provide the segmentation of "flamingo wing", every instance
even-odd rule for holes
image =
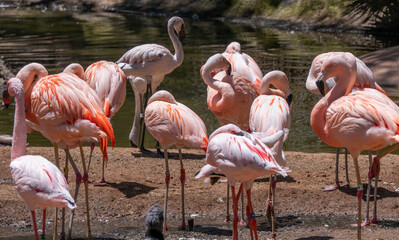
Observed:
[[[32,110],[40,123],[40,127],[45,131],[41,131],[43,135],[57,143],[64,142],[68,147],[73,147],[77,146],[78,142],[87,141],[96,141],[102,138],[110,137],[113,146],[115,141],[112,126],[106,118],[101,107],[100,101],[94,91],[89,85],[74,74],[66,73],[62,73],[57,75],[51,75],[41,79],[39,81],[32,90]]]
[[[172,56],[171,52],[166,48],[160,45],[156,44],[143,44],[145,45],[140,45],[135,47],[131,49],[122,56],[117,62],[118,63],[127,63],[131,65],[140,63],[145,64],[146,62],[150,62],[157,61],[162,58],[162,57],[167,55]]]

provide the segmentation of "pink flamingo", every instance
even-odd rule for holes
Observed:
[[[366,89],[373,94],[350,94],[356,80],[357,65],[355,56],[346,58],[337,55],[326,58],[321,67],[316,83],[323,96],[324,94],[324,85],[327,79],[334,77],[336,84],[314,107],[311,114],[311,126],[320,139],[330,146],[337,147],[346,147],[349,151],[354,161],[356,173],[358,193],[358,219],[357,223],[358,231],[358,239],[361,239],[361,201],[363,193],[363,186],[361,182],[358,163],[358,156],[362,150],[376,150],[399,142],[398,130],[399,120],[399,114],[396,108],[378,99],[389,97],[377,90],[371,89]],[[399,145],[396,145],[375,157],[370,172],[374,173],[378,172],[378,167],[379,159],[399,147]],[[360,93],[364,91],[357,91]]]
[[[49,207],[68,207],[73,210],[76,206],[74,200],[70,194],[66,180],[59,169],[53,164],[41,156],[37,155],[26,155],[27,131],[25,120],[25,111],[24,88],[20,79],[16,78],[11,78],[7,84],[9,94],[15,97],[15,109],[14,124],[10,166],[12,178],[19,195],[25,200],[31,212],[35,236],[36,240],[39,240],[35,214],[35,207],[43,207],[43,225],[42,234],[43,240],[45,235],[45,227],[46,209]]]
[[[106,158],[107,136],[111,139],[112,146],[115,144],[115,140],[112,127],[104,114],[98,97],[94,91],[87,83],[74,74],[68,73],[61,73],[43,77],[47,72],[41,64],[33,63],[25,66],[18,72],[17,77],[23,81],[25,92],[26,117],[28,126],[32,129],[41,132],[41,134],[51,141],[55,147],[56,163],[58,163],[58,146],[65,150],[67,156],[66,167],[69,159],[76,174],[75,200],[76,200],[82,179],[85,187],[86,210],[88,231],[89,240],[91,239],[90,220],[88,198],[88,175],[81,142],[92,141],[100,141],[100,148],[102,149],[104,158]],[[84,174],[83,179],[73,160],[68,150],[79,146],[82,160]],[[71,237],[72,226],[74,211],[72,211],[69,229],[68,238]],[[38,76],[36,81],[33,81],[36,74]]]
[[[243,185],[247,195],[247,215],[250,227],[251,239],[258,239],[256,227],[256,223],[255,214],[252,207],[251,200],[251,188],[255,179],[262,176],[270,174],[280,174],[286,177],[288,169],[282,169],[273,157],[269,148],[258,139],[248,133],[243,131],[237,126],[233,124],[229,124],[221,127],[214,131],[209,138],[209,143],[206,155],[207,163],[213,167],[205,167],[195,176],[198,178],[207,177],[211,173],[216,172],[223,173],[227,178],[231,187],[232,194],[234,218],[233,223],[233,240],[238,239],[238,232],[237,228],[238,220],[238,216],[237,212],[238,206],[238,199]],[[235,195],[235,185],[238,181],[242,183],[238,191],[237,195]]]
[[[106,117],[110,120],[119,110],[122,106],[126,98],[126,79],[124,73],[119,66],[112,62],[106,61],[99,61],[90,65],[86,70],[83,78],[97,94],[99,98]],[[105,165],[106,159],[103,159],[102,170],[102,174],[101,179],[98,183],[105,183],[104,172]],[[91,157],[89,159],[88,169],[89,169]],[[93,147],[90,155],[92,155]]]
[[[128,51],[116,62],[123,70],[127,76],[131,76],[143,78],[147,82],[147,86],[144,92],[140,92],[132,86],[135,96],[140,96],[142,101],[136,101],[136,113],[129,138],[133,147],[139,147],[142,152],[149,152],[144,149],[144,140],[145,126],[138,125],[140,129],[137,129],[138,122],[142,122],[139,117],[144,113],[141,110],[139,115],[137,111],[142,109],[141,103],[142,103],[145,92],[147,96],[144,102],[144,109],[146,108],[148,99],[157,88],[163,80],[166,74],[170,73],[182,64],[184,57],[182,42],[185,37],[184,22],[182,18],[175,16],[170,18],[167,25],[168,33],[174,47],[175,52],[174,56],[166,47],[156,44],[147,44],[136,46]],[[141,143],[139,133],[142,132]],[[160,153],[158,147],[157,148],[158,155]]]
[[[201,118],[190,109],[184,105],[177,102],[169,92],[162,90],[157,92],[149,99],[147,108],[145,110],[145,123],[150,133],[161,145],[164,150],[166,173],[165,182],[166,186],[164,208],[164,230],[167,230],[167,208],[168,192],[170,177],[167,150],[170,147],[174,145],[178,148],[181,172],[180,180],[181,184],[182,210],[182,222],[181,229],[185,229],[184,198],[184,193],[185,171],[183,164],[181,150],[183,146],[187,146],[191,148],[201,148],[206,151],[208,140],[206,127]]]
[[[283,143],[287,138],[290,127],[290,107],[292,98],[292,94],[289,85],[288,79],[284,72],[280,71],[271,71],[262,78],[261,85],[261,95],[256,98],[251,106],[249,123],[251,132],[256,135],[260,135],[258,138],[269,147],[274,158],[280,166],[286,167],[287,163],[283,150]],[[269,196],[267,201],[268,211],[267,212],[271,214],[272,226],[272,235],[274,240],[276,236],[274,222],[275,221],[273,208],[274,204],[274,193],[277,179],[271,175],[270,177]],[[278,89],[271,89],[269,85],[273,85]],[[273,197],[273,201],[270,200],[271,194]]]
[[[356,74],[356,80],[352,92],[355,94],[371,94],[371,97],[378,97],[368,91],[369,88],[376,89],[385,95],[387,95],[383,89],[375,82],[373,74],[369,68],[359,58],[355,57],[357,69]],[[306,83],[306,86],[309,91],[316,94],[321,94],[317,88],[316,83],[317,77],[320,72],[322,65],[326,58],[333,56],[339,56],[347,59],[354,58],[353,54],[346,52],[328,52],[316,56],[312,63]],[[345,148],[345,160],[346,178],[346,182],[342,184],[339,184],[338,172],[339,148],[337,148],[335,178],[335,184],[330,186],[323,187],[324,191],[332,191],[344,186],[349,186],[348,170],[347,165],[347,151]],[[367,193],[366,216],[365,221],[361,224],[364,226],[370,225],[369,214],[369,203],[371,188],[371,174],[369,174]],[[324,91],[327,92],[331,90],[335,85],[334,77],[326,80],[326,84],[324,86]],[[392,102],[388,97],[384,96],[379,98],[379,100],[384,102],[396,109],[396,104]],[[374,206],[373,217],[371,221],[373,223],[377,223],[377,200],[375,197]],[[378,176],[375,176],[375,180],[374,195],[377,196]],[[369,153],[369,163],[371,168],[372,157],[370,150]],[[360,92],[357,90],[363,90]]]
[[[232,42],[227,46],[225,51],[223,55],[230,63],[232,67],[232,74],[237,74],[245,77],[251,84],[256,89],[260,90],[261,79],[263,75],[261,70],[255,60],[247,54],[241,52],[241,45],[237,42]]]

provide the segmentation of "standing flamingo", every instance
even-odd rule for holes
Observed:
[[[256,87],[250,80],[250,75],[231,74],[234,65],[236,71],[242,68],[246,68],[249,67],[245,65],[239,68],[239,62],[235,63],[232,56],[226,57],[222,54],[215,54],[208,59],[201,69],[201,75],[204,82],[208,85],[207,104],[209,109],[211,110],[218,120],[221,126],[230,123],[236,124],[238,126],[242,129],[249,130],[249,114],[250,108],[255,98],[259,95],[259,91]],[[227,207],[226,222],[230,221],[229,206],[229,186],[227,186]],[[238,48],[239,44],[234,42],[228,46],[226,51],[234,47]],[[239,58],[239,53],[230,53],[237,56]],[[242,220],[240,224],[245,224]],[[218,71],[219,71],[215,76],[214,73]]]
[[[324,95],[324,85],[327,79],[334,77],[336,84],[314,107],[311,114],[311,126],[320,139],[330,146],[337,147],[346,147],[349,151],[354,161],[356,173],[358,193],[358,212],[357,231],[358,239],[361,239],[361,203],[363,192],[363,186],[361,182],[358,163],[358,156],[362,150],[376,150],[399,142],[399,136],[397,135],[399,128],[399,115],[398,110],[378,99],[389,97],[377,90],[371,89],[367,89],[371,94],[350,94],[354,86],[356,79],[357,64],[354,56],[346,58],[335,55],[326,58],[321,67],[319,75],[316,82],[320,92]],[[399,148],[399,144],[394,146],[374,158],[373,166],[370,172],[376,172],[378,168],[379,159],[395,149]]]
[[[219,172],[224,174],[227,178],[231,187],[232,194],[234,218],[233,223],[233,239],[238,240],[238,234],[237,228],[238,220],[237,209],[238,207],[238,199],[243,185],[247,195],[247,215],[250,227],[251,239],[258,239],[256,227],[256,223],[255,214],[252,207],[251,198],[251,188],[255,179],[264,175],[279,174],[286,176],[287,169],[282,169],[273,157],[269,148],[258,139],[248,133],[243,131],[237,126],[233,124],[229,124],[219,128],[213,132],[209,138],[209,143],[206,155],[207,163],[215,168],[204,167],[196,176],[196,178],[208,177],[210,172]],[[239,181],[242,183],[238,191],[237,195],[235,195],[235,184]]]
[[[64,149],[67,155],[67,163],[69,158],[76,174],[76,186],[74,199],[77,199],[78,192],[82,179],[85,187],[86,210],[88,233],[89,239],[91,239],[90,220],[88,198],[88,175],[82,147],[82,142],[91,141],[100,141],[100,148],[102,149],[104,158],[106,157],[107,136],[111,139],[112,146],[115,142],[112,126],[104,114],[98,97],[94,91],[87,83],[74,74],[68,73],[63,73],[40,77],[48,73],[41,64],[33,63],[25,66],[18,72],[17,77],[24,83],[27,125],[32,129],[41,132],[41,134],[51,141],[55,147],[56,161],[58,163],[58,147]],[[69,149],[77,147],[79,145],[82,160],[84,175],[82,177],[69,153]],[[72,211],[69,229],[68,238],[70,238],[72,227],[72,222],[74,211]],[[33,80],[36,74],[38,76],[36,81]]]
[[[59,169],[53,164],[41,156],[37,155],[26,155],[27,131],[25,120],[25,111],[24,88],[20,79],[16,78],[11,78],[7,84],[9,94],[15,97],[15,109],[14,124],[10,166],[12,178],[16,188],[21,197],[25,200],[31,212],[35,236],[36,240],[39,240],[35,214],[35,207],[43,207],[43,222],[42,237],[45,238],[45,227],[46,209],[49,207],[68,207],[73,210],[76,206],[74,200],[70,194],[66,180]]]
[[[184,170],[181,151],[183,146],[187,146],[191,148],[201,148],[206,151],[208,140],[206,127],[201,118],[190,109],[184,105],[177,102],[169,92],[162,90],[157,92],[149,99],[147,108],[145,110],[145,123],[150,133],[161,145],[164,150],[165,156],[166,177],[165,178],[166,189],[165,193],[164,214],[164,229],[167,230],[167,208],[168,192],[170,177],[167,150],[170,147],[174,145],[178,148],[181,171],[180,179],[181,183],[182,211],[182,222],[181,229],[185,229],[184,196],[185,168]]]
[[[137,114],[137,109],[141,110],[142,108],[141,103],[146,92],[147,97],[144,103],[144,109],[146,108],[148,99],[157,88],[163,80],[166,74],[170,73],[182,64],[184,57],[182,42],[185,37],[184,22],[182,18],[175,16],[169,19],[167,27],[169,36],[173,44],[175,53],[174,55],[166,48],[157,44],[147,44],[136,46],[128,51],[116,62],[123,70],[127,76],[139,77],[145,79],[147,86],[144,92],[132,87],[135,95],[141,97],[141,101],[136,101],[136,112],[132,128],[130,133],[129,138],[133,147],[139,147],[142,152],[147,152],[144,148],[144,140],[145,126],[139,126],[140,130],[136,128],[144,112],[140,111],[140,114]],[[141,141],[138,133],[142,132],[142,136]],[[157,147],[158,155],[160,150]]]
[[[369,88],[376,89],[385,95],[387,95],[383,89],[375,82],[373,74],[369,68],[359,58],[355,57],[357,67],[355,84],[352,91],[355,94],[371,94],[371,97],[378,97],[367,91]],[[317,55],[312,63],[306,83],[306,87],[311,93],[320,94],[316,84],[317,77],[320,72],[322,65],[326,58],[333,56],[340,56],[347,59],[353,57],[352,53],[344,52],[330,52]],[[342,184],[339,183],[338,172],[339,152],[339,148],[337,148],[335,178],[335,184],[329,186],[323,187],[324,191],[332,191],[344,186],[349,186],[348,170],[347,165],[347,149],[345,149],[345,159],[346,181]],[[371,189],[371,174],[369,174],[367,193],[366,215],[365,220],[362,224],[364,226],[370,225],[369,214],[369,201]],[[324,86],[324,90],[326,93],[334,87],[335,83],[334,78],[326,79],[326,83]],[[371,221],[373,223],[377,223],[377,200],[375,197],[374,206],[373,217]],[[384,96],[378,99],[396,108],[396,105],[389,99]],[[377,195],[378,176],[375,176],[374,194]],[[370,168],[372,159],[371,152],[369,152],[369,160]],[[360,92],[357,90],[363,90]]]
[[[97,94],[100,99],[102,107],[107,118],[110,119],[116,114],[122,106],[126,98],[126,79],[124,73],[119,66],[112,62],[104,61],[99,61],[90,65],[86,70],[84,75],[84,79]],[[103,159],[101,180],[98,182],[105,183],[104,173],[105,161],[107,159]],[[90,159],[89,161],[89,167],[90,165]]]
[[[292,97],[291,91],[289,85],[288,79],[285,73],[281,71],[271,71],[262,78],[261,85],[261,95],[256,98],[251,106],[249,123],[251,132],[255,134],[262,133],[263,137],[268,140],[263,142],[270,147],[273,156],[279,165],[285,167],[287,163],[283,150],[283,143],[287,138],[290,127],[290,108]],[[274,223],[275,220],[273,206],[274,208],[274,192],[276,185],[276,178],[271,175],[270,178],[269,194],[267,202],[268,209],[267,213],[271,213],[272,227],[272,235],[274,239],[276,237]],[[271,89],[269,85],[273,85],[278,89]],[[273,195],[273,201],[270,200],[271,195]],[[273,138],[272,142],[269,141]]]

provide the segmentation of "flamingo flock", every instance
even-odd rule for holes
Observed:
[[[206,162],[194,178],[226,177],[232,193],[233,211],[233,239],[238,240],[238,202],[241,192],[245,191],[247,198],[246,213],[251,239],[258,239],[256,214],[252,205],[251,188],[258,177],[270,176],[269,195],[265,202],[271,216],[272,239],[276,239],[274,210],[276,179],[277,174],[286,177],[291,171],[289,166],[296,161],[286,159],[283,149],[283,144],[290,132],[292,96],[287,75],[277,69],[264,75],[254,59],[241,51],[241,45],[237,42],[230,43],[222,53],[212,54],[202,67],[199,74],[207,87],[207,105],[221,126],[208,136],[207,127],[199,116],[187,106],[178,102],[170,92],[163,90],[156,91],[166,75],[181,65],[184,58],[182,41],[185,36],[184,19],[172,16],[167,25],[167,30],[175,51],[174,55],[166,48],[157,44],[147,44],[134,47],[125,53],[116,63],[102,60],[92,64],[85,70],[80,64],[74,63],[66,67],[62,73],[49,75],[45,67],[39,63],[31,63],[23,67],[14,78],[9,80],[3,94],[4,104],[10,104],[10,96],[14,96],[15,105],[14,126],[10,168],[13,181],[18,193],[25,201],[31,213],[36,240],[39,239],[35,214],[35,207],[43,207],[43,220],[48,207],[63,207],[61,239],[65,239],[64,224],[65,207],[72,210],[67,238],[71,240],[74,215],[80,184],[84,182],[88,240],[91,239],[89,195],[89,172],[92,152],[87,165],[82,146],[84,142],[99,142],[103,160],[101,183],[106,183],[104,175],[107,152],[108,140],[115,146],[115,140],[111,119],[124,104],[126,97],[126,78],[130,83],[135,96],[135,115],[129,139],[132,146],[138,147],[143,154],[148,153],[143,144],[146,128],[164,150],[165,180],[163,230],[167,232],[168,198],[171,178],[169,166],[168,149],[175,145],[179,154],[181,199],[181,230],[186,229],[185,196],[185,182],[187,178],[183,162],[182,147],[204,149]],[[378,150],[385,147],[392,146],[376,155],[370,164],[369,183],[373,177],[378,178],[380,159],[399,147],[399,113],[399,108],[374,81],[372,73],[362,61],[349,52],[330,52],[316,56],[311,65],[305,87],[310,91],[323,96],[314,107],[310,114],[310,125],[318,137],[329,146],[348,149],[354,161],[357,186],[357,237],[361,240],[361,226],[370,225],[367,206],[366,221],[361,224],[361,210],[363,191],[358,159],[360,152],[364,150]],[[26,155],[27,133],[37,130],[54,145],[55,157],[54,164],[40,156]],[[68,184],[68,167],[69,161],[76,174],[75,192],[72,198]],[[83,172],[82,176],[69,151],[77,146],[80,150]],[[64,149],[66,155],[64,173],[60,169],[58,148]],[[325,190],[334,190],[340,187],[337,169],[335,184]],[[54,237],[57,237],[57,213],[56,209]],[[376,200],[372,223],[376,221]],[[41,234],[45,235],[45,220]],[[347,177],[344,186],[350,185]]]

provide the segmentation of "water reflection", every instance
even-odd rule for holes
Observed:
[[[232,41],[240,42],[243,50],[255,59],[264,73],[276,69],[284,71],[288,76],[294,96],[292,112],[292,124],[290,136],[285,144],[285,149],[290,150],[317,152],[335,151],[319,140],[310,127],[309,116],[312,108],[318,100],[318,96],[312,95],[305,90],[305,82],[311,62],[317,54],[330,51],[349,51],[359,56],[374,50],[398,44],[392,39],[377,39],[371,35],[350,34],[341,33],[337,34],[283,31],[230,23],[185,19],[186,28],[186,38],[183,43],[185,58],[182,65],[166,77],[160,88],[170,91],[178,101],[190,107],[203,118],[209,134],[218,127],[218,123],[212,113],[206,107],[206,86],[200,77],[199,70],[209,57],[215,53],[224,51],[226,45]],[[28,63],[36,61],[43,64],[51,74],[59,72],[71,62],[79,62],[85,67],[98,60],[116,61],[125,52],[136,45],[148,43],[158,43],[168,48],[174,49],[166,31],[167,18],[155,17],[146,17],[135,14],[92,13],[44,12],[37,10],[7,10],[0,10],[0,52],[15,72]],[[129,147],[128,135],[132,124],[134,112],[134,99],[132,89],[128,86],[127,97],[124,105],[112,120],[117,141],[116,147]],[[0,133],[12,134],[13,108],[9,110],[1,109],[0,124]],[[37,133],[29,134],[28,140],[31,146],[50,145],[49,141]],[[154,143],[151,138],[147,138],[146,146],[152,147]]]

